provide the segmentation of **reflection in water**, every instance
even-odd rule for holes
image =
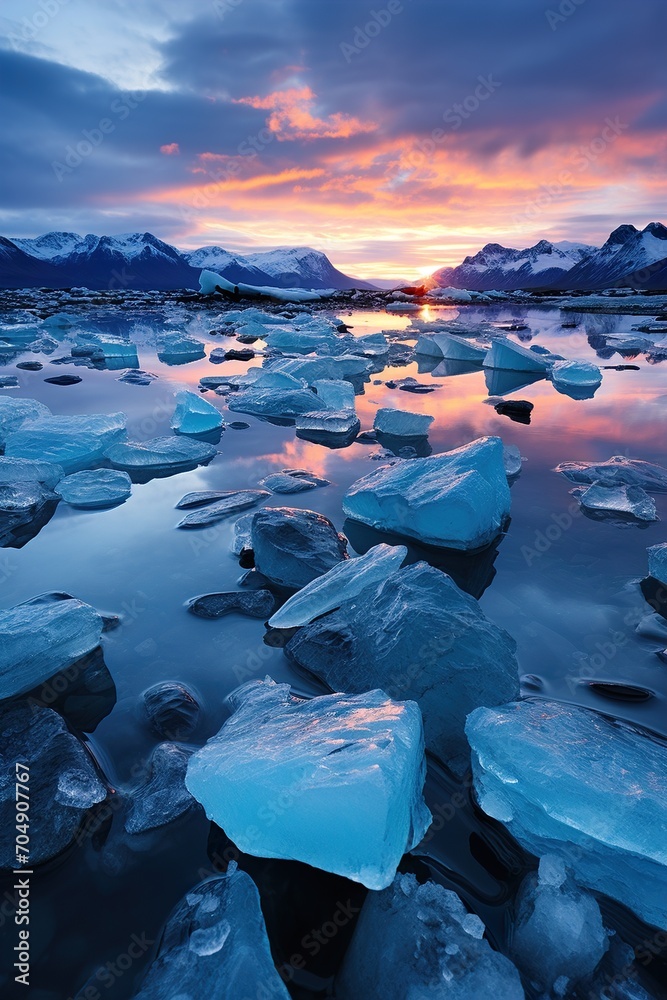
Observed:
[[[663,520],[640,533],[585,518],[569,494],[569,484],[552,470],[563,461],[605,461],[616,453],[663,464],[667,420],[663,368],[639,355],[637,371],[607,371],[594,399],[576,400],[556,392],[549,381],[519,373],[495,373],[426,358],[405,366],[377,361],[377,379],[358,380],[356,402],[362,429],[371,428],[379,405],[434,415],[427,443],[438,454],[485,434],[499,434],[526,459],[512,490],[512,522],[500,544],[470,555],[426,549],[408,541],[409,561],[424,559],[448,572],[464,590],[480,598],[483,612],[515,636],[525,694],[575,702],[664,733],[667,683],[659,629],[641,623],[654,609],[667,620],[667,601],[647,575],[646,546],[665,540],[666,495],[655,499]],[[262,478],[283,468],[306,469],[331,481],[328,487],[290,497],[290,506],[317,509],[348,534],[351,549],[361,554],[379,540],[397,541],[342,518],[342,498],[353,481],[377,468],[371,458],[379,449],[355,442],[339,449],[296,437],[293,422],[263,421],[243,414],[248,430],[224,430],[214,460],[190,471],[136,483],[126,504],[108,511],[77,511],[61,503],[23,547],[7,550],[2,566],[3,604],[8,607],[52,587],[121,615],[121,626],[103,636],[103,648],[52,702],[72,727],[92,734],[89,743],[112,785],[129,788],[160,738],[140,722],[141,693],[161,680],[177,681],[197,690],[203,709],[197,740],[213,735],[228,715],[224,697],[241,683],[268,675],[312,696],[323,688],[296,674],[279,645],[264,644],[264,624],[235,614],[207,623],[187,613],[184,603],[194,594],[237,590],[241,569],[231,553],[233,518],[201,533],[176,531],[178,500],[192,491],[255,489]],[[156,831],[148,846],[127,839],[118,813],[106,811],[81,847],[36,879],[35,939],[45,943],[33,962],[33,981],[48,1000],[71,995],[125,949],[133,931],[155,939],[175,902],[207,873],[235,857],[257,882],[279,964],[304,951],[303,938],[330,918],[337,901],[361,902],[361,888],[293,862],[240,858],[223,834],[198,814]],[[421,846],[402,866],[456,888],[487,925],[492,941],[501,942],[517,882],[534,862],[518,849],[501,826],[487,820],[471,800],[469,782],[458,783],[431,761],[425,795],[436,820]],[[160,376],[148,386],[118,382],[115,372],[81,368],[83,382],[65,391],[42,381],[51,370],[43,351],[44,372],[19,371],[21,388],[8,393],[38,398],[58,413],[126,412],[132,439],[170,435],[175,391],[217,371],[206,359],[161,362],[153,346],[166,328],[205,339],[207,351],[222,340],[206,336],[218,317],[194,316],[183,308],[166,327],[160,315],[99,315],[85,327],[138,338],[140,367]],[[471,323],[528,324],[535,344],[568,358],[597,359],[588,336],[630,335],[638,317],[587,315],[499,306],[423,310],[417,321],[462,318]],[[334,941],[306,959],[293,995],[305,998],[330,975],[346,942],[347,927]],[[410,345],[411,315],[352,313],[340,316],[359,335],[393,329]],[[535,407],[530,426],[508,421],[483,400],[520,390]],[[608,919],[631,944],[651,935],[623,911],[605,904]],[[379,383],[409,375],[441,385],[425,397]],[[128,1000],[143,960],[104,994],[111,1000]],[[60,355],[73,343],[76,332],[50,330]],[[248,362],[225,361],[224,375],[245,372]],[[232,421],[223,397],[208,393],[206,397]],[[269,498],[268,505],[284,505],[280,496]],[[35,360],[21,348],[16,359]]]

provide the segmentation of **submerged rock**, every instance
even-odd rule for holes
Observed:
[[[457,894],[433,882],[419,884],[413,874],[398,874],[392,885],[381,892],[368,894],[336,984],[336,1000],[358,1000],[375,997],[390,1000],[433,997],[437,1000],[524,1000],[524,993],[518,971],[509,959],[493,950],[484,937],[485,926],[477,915],[468,912]]]
[[[180,434],[191,435],[203,434],[222,428],[224,424],[224,420],[219,410],[201,396],[189,390],[180,390],[176,395],[176,408],[171,423],[172,429]]]
[[[143,441],[121,442],[112,446],[107,452],[107,456],[112,465],[123,470],[141,472],[181,471],[207,462],[218,453],[215,446],[186,437],[174,436],[163,436]]]
[[[246,997],[264,1000],[289,1000],[289,994],[273,964],[258,892],[250,877],[231,862],[226,873],[204,881],[189,891],[170,915],[162,936],[157,956],[149,968],[138,992],[134,994],[133,1000],[181,1000],[204,997],[217,1000],[239,1000]]]
[[[511,937],[511,954],[518,966],[532,983],[539,989],[563,995],[579,982],[592,974],[607,950],[609,942],[603,924],[599,905],[592,895],[579,889],[568,876],[562,858],[546,855],[540,861],[538,874],[529,874],[523,881],[516,900],[516,915]]]
[[[647,922],[667,929],[667,850],[659,832],[667,823],[667,750],[663,743],[588,709],[546,701],[522,701],[496,708],[479,708],[470,715],[465,729],[472,749],[475,787],[480,806],[489,815],[503,822],[513,836],[534,855],[554,854],[564,859],[578,884],[616,898]]]
[[[185,776],[189,759],[193,751],[170,743],[163,743],[155,747],[151,755],[148,780],[133,793],[124,824],[126,832],[133,834],[145,832],[165,825],[194,809],[198,805],[185,786]]]
[[[202,618],[216,619],[232,612],[237,612],[255,618],[266,619],[270,616],[275,606],[275,598],[271,592],[263,589],[240,592],[218,593],[205,595],[195,598],[188,602],[188,609],[194,614]]]
[[[486,437],[446,453],[383,467],[355,482],[346,493],[343,504],[346,515],[380,530],[390,531],[434,545],[467,550],[478,548],[492,541],[501,531],[509,515],[510,494],[504,467],[502,441],[496,437]]]
[[[0,612],[0,699],[10,698],[28,691],[87,654],[99,644],[103,627],[102,617],[91,606],[68,596],[57,594],[45,594]]]
[[[466,715],[480,704],[498,705],[519,695],[519,684],[515,642],[509,634],[485,617],[476,599],[460,590],[449,576],[421,561],[397,571],[341,603],[339,609],[300,629],[287,645],[285,653],[301,667],[323,680],[331,689],[357,693],[380,687],[394,698],[416,700],[423,714],[427,748],[459,772],[468,765],[468,749],[464,734]]]
[[[0,818],[0,869],[13,869],[17,867],[16,840],[16,782],[21,781],[18,764],[26,766],[30,776],[22,780],[29,785],[29,866],[38,865],[56,856],[71,843],[87,810],[105,799],[108,791],[98,777],[90,757],[78,739],[70,733],[62,717],[50,708],[20,702],[0,705]]]
[[[580,462],[567,462],[559,464],[554,471],[565,475],[567,479],[578,484],[590,484],[638,486],[650,493],[667,493],[667,469],[641,460],[628,459],[624,456],[615,456],[602,463]]]
[[[185,784],[209,815],[242,851],[261,857],[291,858],[345,876],[372,888],[384,888],[392,881],[402,855],[420,842],[432,818],[422,799],[425,770],[422,724],[418,708],[411,702],[395,703],[379,690],[356,696],[336,694],[300,701],[291,696],[289,686],[268,681],[246,684],[234,694],[234,714],[208,743],[191,758]]]
[[[595,484],[589,487],[576,489],[570,492],[577,498],[583,509],[601,519],[621,518],[625,520],[633,520],[641,522],[653,522],[659,520],[654,500],[640,486],[610,485]]]
[[[103,469],[81,471],[65,477],[58,484],[55,491],[62,500],[71,506],[83,509],[93,509],[109,507],[123,502],[131,495],[132,485],[129,475],[120,471]]]
[[[178,528],[198,528],[214,524],[226,517],[238,512],[252,507],[271,495],[267,490],[243,490],[239,491],[233,491],[223,494],[223,498],[204,506],[200,506],[187,515],[178,524]]]
[[[251,526],[251,545],[254,553],[255,567],[268,579],[279,586],[296,589],[302,587],[346,558],[346,542],[327,518],[315,511],[284,507],[265,508],[255,513]]]
[[[395,546],[380,544],[369,549],[366,554],[340,562],[327,572],[307,584],[285,603],[269,620],[269,625],[274,628],[292,628],[305,625],[355,597],[364,589],[380,582],[401,566],[407,554],[407,548],[401,545]]]
[[[114,445],[126,436],[126,416],[122,413],[67,416],[51,415],[38,417],[9,433],[6,440],[5,454],[10,457],[40,460],[62,466],[66,472],[75,471],[101,460]]]
[[[374,422],[374,428],[377,432],[402,437],[414,437],[425,436],[434,419],[432,416],[391,408],[381,408],[376,411]]]
[[[168,740],[183,740],[188,738],[196,728],[200,715],[200,706],[193,692],[184,685],[176,682],[161,682],[146,690],[143,695],[143,705],[149,723],[154,732]]]

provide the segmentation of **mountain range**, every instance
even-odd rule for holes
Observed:
[[[521,250],[490,243],[475,255],[466,257],[460,265],[438,269],[427,283],[432,287],[452,287],[478,291],[531,289],[592,291],[614,287],[628,287],[652,290],[667,290],[667,227],[654,221],[640,231],[633,225],[620,225],[600,248],[578,243],[540,241],[532,247]]]
[[[51,288],[83,287],[116,290],[126,289],[147,290],[198,289],[201,269],[214,270],[232,282],[288,288],[374,288],[370,283],[349,277],[334,267],[325,254],[308,247],[283,248],[244,256],[231,253],[218,246],[206,246],[193,251],[179,250],[149,233],[132,233],[115,237],[77,234],[68,232],[51,232],[35,238],[0,238],[0,288],[46,287]]]

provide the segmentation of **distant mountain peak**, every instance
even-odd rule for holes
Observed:
[[[639,232],[633,224],[624,224],[614,229],[606,241],[605,246],[614,244],[623,245],[631,238]]]

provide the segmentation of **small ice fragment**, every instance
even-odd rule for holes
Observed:
[[[131,495],[132,485],[129,475],[124,472],[106,469],[80,471],[61,479],[54,491],[70,506],[83,509],[93,509],[110,507],[123,502]]]
[[[434,418],[430,415],[411,412],[393,408],[379,408],[376,413],[374,423],[374,430],[391,435],[405,437],[414,437],[425,436]]]
[[[179,434],[192,435],[202,434],[216,430],[224,426],[224,421],[220,411],[203,397],[189,390],[180,390],[176,395],[176,407],[171,424],[172,428]]]

